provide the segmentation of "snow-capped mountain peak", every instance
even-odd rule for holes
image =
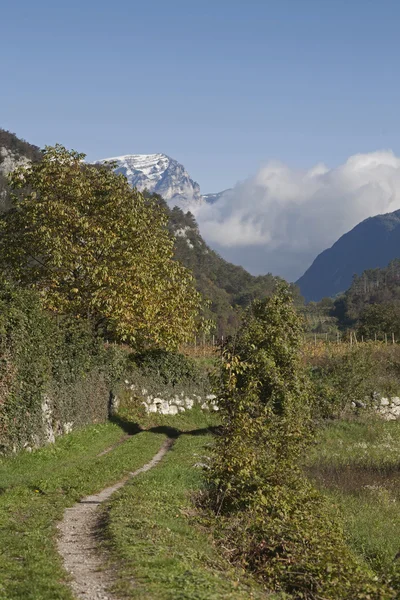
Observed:
[[[158,193],[165,199],[170,206],[178,206],[184,210],[194,210],[204,203],[200,190],[200,186],[192,180],[182,164],[168,156],[164,154],[132,154],[99,160],[98,163],[116,162],[115,172],[124,174],[132,188],[136,187],[140,192],[146,189],[150,192]]]

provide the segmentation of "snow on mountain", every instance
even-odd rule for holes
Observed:
[[[209,204],[213,204],[219,200],[222,196],[222,195],[231,190],[231,188],[230,188],[218,193],[204,194],[203,197],[205,201]]]
[[[128,155],[99,160],[97,164],[112,161],[116,163],[116,172],[124,175],[132,187],[136,187],[140,191],[146,189],[150,192],[154,192],[162,196],[169,206],[178,206],[185,211],[194,211],[204,203],[199,184],[192,180],[182,164],[164,154],[152,154],[148,155]]]

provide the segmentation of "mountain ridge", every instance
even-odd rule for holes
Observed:
[[[393,260],[400,257],[400,209],[392,212],[370,217],[362,221],[342,236],[329,248],[320,253],[315,259],[312,264],[296,282],[300,289],[306,301],[318,301],[325,297],[332,297],[344,292],[350,287],[354,275],[361,275],[365,270],[385,267]]]
[[[130,154],[97,160],[95,164],[103,164],[107,162],[115,163],[115,172],[124,174],[130,185],[142,192],[146,190],[161,195],[170,207],[178,206],[184,210],[195,210],[204,203],[199,184],[194,181],[181,163],[167,155],[162,153],[154,154]]]

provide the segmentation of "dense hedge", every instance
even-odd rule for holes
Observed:
[[[9,284],[0,284],[0,453],[25,447],[35,447],[51,440],[52,436],[85,424],[103,421],[107,418],[110,391],[122,373],[122,360],[114,348],[106,349],[103,342],[95,335],[89,323],[76,319],[56,319],[41,308],[40,299],[35,292],[21,289]]]

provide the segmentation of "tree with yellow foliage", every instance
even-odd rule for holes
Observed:
[[[109,166],[90,165],[83,162],[86,155],[57,146],[45,148],[42,160],[16,169],[9,178],[13,193],[13,208],[0,218],[0,272],[25,286],[39,289],[45,307],[57,314],[72,314],[78,317],[92,319],[97,327],[134,346],[154,345],[169,348],[175,347],[193,335],[202,306],[202,298],[195,288],[193,278],[189,271],[173,258],[174,241],[167,229],[167,216],[160,206],[130,187],[124,176],[115,174]]]

